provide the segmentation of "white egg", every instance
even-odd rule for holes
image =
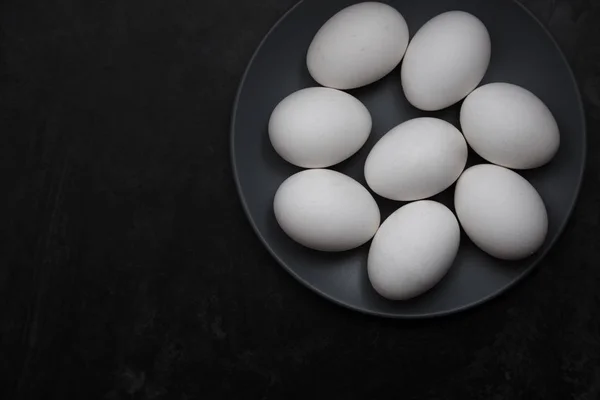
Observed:
[[[458,180],[455,191],[455,209],[460,222],[467,235],[480,249],[497,258],[508,260],[522,259],[534,253],[544,242],[548,227],[548,220],[545,206],[539,194],[529,182],[513,171],[496,165],[482,164],[467,169]]]
[[[372,121],[368,109],[356,98],[344,92],[334,89],[319,87],[313,87],[296,91],[282,100],[275,108],[270,117],[268,128],[270,141],[278,154],[287,161],[295,165],[306,168],[322,168],[336,164],[348,158],[361,148],[366,141],[371,131]]]
[[[296,173],[283,182],[277,191],[274,200],[274,211],[277,222],[286,234],[298,243],[313,249],[325,251],[344,251],[360,246],[372,238],[380,225],[380,213],[377,204],[367,189],[351,178],[338,172],[324,169],[312,169]]]
[[[364,172],[368,186],[375,192],[381,196],[392,200],[409,201],[430,197],[446,189],[456,181],[462,172],[466,164],[468,152],[467,145],[460,131],[448,122],[439,119],[426,117],[409,120],[397,126],[384,135],[376,144],[369,154],[365,163]]]
[[[316,34],[311,43],[307,55],[307,67],[314,80],[324,86],[340,89],[350,89],[360,87],[376,81],[388,74],[400,63],[408,44],[409,34],[407,25],[403,17],[394,7],[378,2],[365,2],[350,6],[340,11],[328,20]]]
[[[483,86],[472,92],[465,100],[461,108],[460,119],[462,129],[467,141],[474,151],[489,162],[510,168],[519,169],[535,168],[545,164],[551,160],[558,150],[560,142],[559,128],[552,114],[546,105],[530,91],[516,85],[505,83],[492,83]]]
[[[458,251],[460,240],[460,228],[454,215],[446,206],[433,201],[425,200],[407,204],[396,211],[385,220],[373,239],[368,256],[368,276],[373,287],[382,296],[392,300],[406,300],[426,292],[442,279],[452,265]]]
[[[439,15],[430,20],[417,31],[406,51],[401,71],[402,85],[406,97],[413,106],[428,111],[443,109],[461,100],[476,88],[486,73],[491,58],[491,43],[487,29],[481,21],[471,14],[460,11],[451,11]]]

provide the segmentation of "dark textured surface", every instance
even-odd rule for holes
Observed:
[[[594,400],[600,397],[600,201],[599,131],[600,127],[600,0],[524,2],[550,28],[571,61],[585,99],[589,134],[589,162],[580,200],[565,234],[534,274],[507,294],[486,305],[456,316],[426,321],[390,321],[363,316],[327,302],[299,285],[270,258],[247,225],[235,192],[228,160],[228,133],[231,105],[240,76],[259,40],[295,0],[245,1],[135,1],[5,0],[0,3],[0,172],[4,191],[0,217],[0,399],[209,399],[380,398],[390,389],[405,399],[558,400]]]

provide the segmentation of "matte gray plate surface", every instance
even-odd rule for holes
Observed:
[[[366,263],[370,242],[358,249],[336,254],[323,253],[307,249],[290,240],[277,225],[272,208],[273,197],[280,183],[300,169],[288,164],[276,154],[269,142],[267,126],[270,113],[280,100],[296,90],[317,85],[309,75],[305,65],[305,55],[313,36],[326,20],[353,1],[304,1],[293,7],[269,32],[255,53],[245,73],[235,102],[231,131],[231,153],[235,178],[243,206],[254,229],[263,243],[281,265],[303,284],[332,301],[358,311],[389,317],[421,317],[441,315],[463,310],[492,298],[516,283],[535,267],[560,235],[574,206],[581,182],[585,160],[585,123],[580,95],[572,73],[562,53],[546,29],[522,5],[504,0],[483,1],[473,0],[438,0],[418,1],[388,1],[402,13],[408,24],[411,36],[429,19],[440,13],[451,10],[462,10],[472,13],[486,24],[492,40],[492,61],[482,84],[492,82],[508,82],[525,87],[543,100],[555,116],[561,132],[561,146],[555,158],[545,167],[519,173],[530,181],[543,198],[549,214],[549,232],[545,243],[538,253],[527,259],[516,262],[505,262],[492,258],[476,248],[463,232],[460,250],[452,268],[444,279],[426,294],[406,302],[387,301],[375,292],[368,281]],[[373,118],[373,130],[367,143],[356,155],[332,168],[350,176],[364,184],[363,167],[367,154],[379,138],[397,124],[415,117],[428,116],[443,118],[458,126],[459,104],[438,112],[426,113],[411,107],[403,95],[398,68],[385,78],[367,87],[349,91],[366,105]],[[382,213],[382,220],[404,203],[388,201],[375,195]],[[433,198],[454,209],[452,202],[453,187]],[[469,165],[483,162],[470,150]]]

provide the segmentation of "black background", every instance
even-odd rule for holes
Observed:
[[[2,187],[0,220],[0,399],[207,399],[384,398],[384,390],[404,399],[559,400],[596,400],[600,392],[600,140],[600,0],[529,0],[524,2],[551,30],[570,60],[584,97],[589,134],[588,167],[578,205],[564,235],[533,275],[498,299],[468,312],[435,320],[397,321],[365,316],[333,305],[300,285],[275,263],[256,238],[244,216],[234,186],[229,163],[229,122],[232,104],[241,75],[260,39],[295,0],[228,1],[134,0],[75,1],[71,0],[4,0],[0,2],[0,172]]]

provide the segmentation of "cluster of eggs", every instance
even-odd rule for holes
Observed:
[[[491,83],[477,88],[486,73],[491,57],[491,43],[488,31],[479,19],[464,11],[451,11],[438,15],[421,27],[410,41],[408,27],[402,15],[393,7],[379,2],[364,2],[347,7],[328,20],[316,34],[308,50],[306,60],[309,73],[322,87],[305,88],[289,95],[274,108],[269,121],[269,137],[275,151],[287,162],[306,169],[291,176],[280,185],[274,197],[274,211],[277,222],[286,234],[301,245],[320,251],[345,251],[362,245],[372,239],[367,262],[368,276],[375,290],[384,297],[395,300],[409,299],[424,293],[440,281],[454,262],[460,243],[460,226],[479,248],[498,259],[517,260],[533,254],[544,242],[548,227],[547,213],[543,201],[531,184],[511,169],[526,169],[542,166],[554,156],[559,146],[559,129],[552,114],[539,98],[525,89],[509,83]],[[464,99],[460,112],[460,130],[444,120],[425,117],[405,121],[385,134],[370,151],[363,168],[367,186],[379,196],[396,201],[411,201],[391,214],[382,224],[378,205],[370,191],[352,178],[328,168],[349,158],[365,144],[371,132],[372,122],[369,110],[356,98],[344,91],[373,83],[393,71],[402,61],[401,72],[402,90],[411,105],[425,111],[441,110]],[[456,183],[454,201],[456,215],[444,205],[428,199]],[[469,146],[488,163],[465,169]]]

